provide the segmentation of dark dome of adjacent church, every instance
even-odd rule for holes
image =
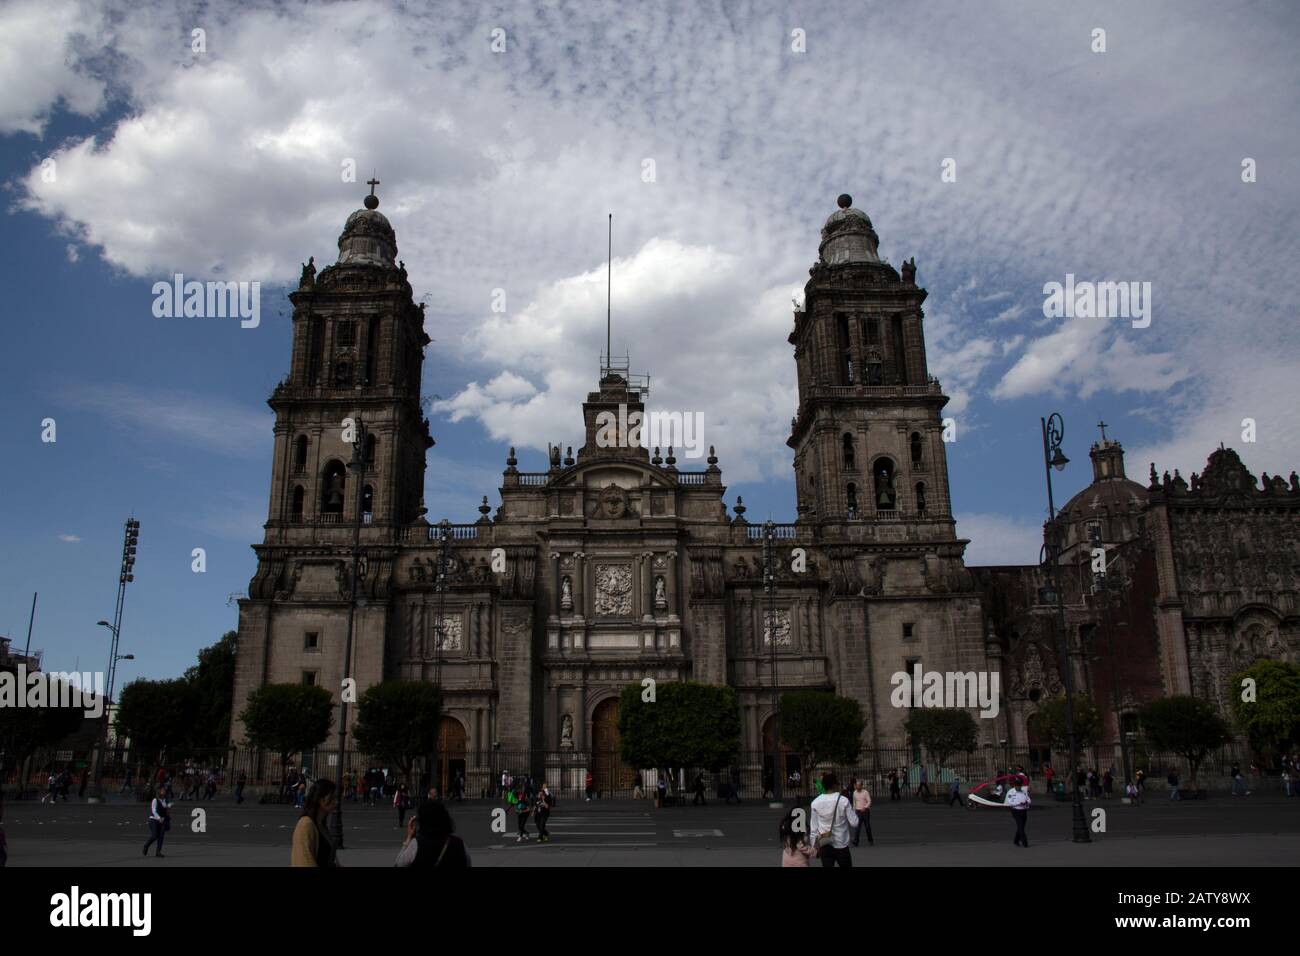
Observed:
[[[1130,540],[1137,532],[1137,516],[1149,502],[1149,495],[1146,487],[1125,477],[1123,446],[1113,439],[1104,438],[1092,445],[1089,455],[1093,465],[1093,482],[1069,500],[1058,512],[1058,519],[1066,523],[1064,547],[1068,551],[1074,544],[1087,546],[1089,542],[1088,525],[1096,524],[1100,543],[1117,543]]]

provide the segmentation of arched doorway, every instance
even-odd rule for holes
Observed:
[[[594,787],[599,795],[607,796],[619,791],[631,791],[635,782],[635,771],[623,766],[619,753],[619,739],[618,726],[619,700],[614,696],[600,702],[592,713],[592,754]]]
[[[763,765],[762,784],[765,793],[770,789],[771,781],[772,759],[776,720],[775,715],[771,715],[764,723],[762,732],[763,744]],[[789,790],[792,774],[800,771],[801,777],[799,788],[801,792],[808,781],[802,779],[804,772],[798,755],[792,753],[789,747],[782,741],[780,745],[780,754],[784,772],[780,782],[784,790]]]
[[[1041,770],[1043,764],[1051,764],[1052,758],[1049,738],[1042,725],[1041,714],[1035,713],[1028,718],[1026,724],[1030,766],[1030,770]],[[1062,772],[1058,768],[1058,776]]]
[[[453,784],[459,775],[463,775],[466,770],[466,732],[464,726],[455,717],[444,715],[440,721],[438,735],[438,785],[442,794],[447,795],[451,793]]]

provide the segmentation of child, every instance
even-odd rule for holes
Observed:
[[[805,832],[800,832],[795,829],[796,811],[790,811],[780,825],[779,832],[782,849],[781,866],[806,868],[810,867],[810,861],[816,854],[816,849],[809,843]]]

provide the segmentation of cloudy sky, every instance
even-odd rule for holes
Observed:
[[[1034,561],[1045,510],[1037,417],[1061,410],[1072,466],[1060,478],[1062,499],[1088,482],[1087,450],[1102,417],[1126,447],[1130,476],[1144,481],[1148,462],[1189,474],[1222,442],[1237,448],[1252,471],[1287,472],[1300,465],[1296,415],[1299,13],[1290,3],[1088,4],[847,3],[443,4],[192,5],[11,0],[0,6],[0,251],[6,264],[1,430],[11,465],[4,505],[0,632],[24,644],[32,591],[40,591],[34,641],[52,667],[103,667],[107,643],[93,622],[112,613],[122,521],[132,513],[143,522],[137,579],[128,596],[123,649],[140,657],[124,677],[176,675],[237,619],[228,597],[246,590],[268,495],[272,420],[264,401],[289,364],[286,290],[309,255],[330,263],[343,221],[359,203],[372,170],[418,297],[429,303],[424,391],[435,404],[426,498],[432,515],[472,521],[481,495],[494,499],[508,445],[520,448],[522,469],[541,468],[548,441],[575,445],[604,342],[606,214],[614,212],[614,347],[652,377],[652,407],[705,412],[705,442],[716,445],[731,501],[744,494],[750,517],[793,519],[788,423],[796,405],[790,305],[816,255],[819,228],[842,191],[870,215],[892,263],[915,256],[927,300],[927,348],[959,426],[948,456],[959,526],[972,564]],[[174,275],[262,282],[262,323],[153,317],[151,285]],[[1043,285],[1070,274],[1081,280],[1151,282],[1152,323],[1043,316]],[[194,547],[207,549],[207,573],[191,573]],[[1256,442],[1242,441],[1242,419],[1256,420]],[[57,442],[41,441],[45,418],[56,420]]]

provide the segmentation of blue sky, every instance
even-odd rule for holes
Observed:
[[[1058,501],[1088,482],[1087,449],[1100,416],[1127,447],[1129,476],[1144,481],[1148,462],[1192,472],[1221,441],[1238,448],[1251,470],[1287,473],[1300,464],[1300,427],[1295,420],[1297,208],[1297,13],[1287,3],[1095,5],[842,4],[448,5],[436,17],[372,1],[300,7],[18,2],[0,8],[0,251],[5,265],[2,434],[10,463],[0,556],[0,632],[24,644],[32,591],[40,591],[34,640],[51,668],[103,668],[115,589],[123,520],[139,517],[142,537],[124,623],[124,678],[175,676],[238,619],[227,596],[245,591],[269,491],[271,439],[267,394],[288,368],[287,285],[310,254],[323,266],[366,187],[341,178],[348,159],[364,181],[374,169],[417,295],[429,303],[424,393],[437,396],[426,495],[430,516],[472,521],[481,495],[493,501],[508,445],[519,447],[522,467],[541,469],[547,442],[578,444],[582,395],[593,385],[603,341],[605,213],[615,212],[614,345],[653,377],[652,408],[705,412],[706,442],[717,446],[730,501],[743,494],[750,518],[794,516],[787,431],[795,407],[790,302],[816,255],[819,228],[843,191],[872,217],[886,259],[916,258],[926,302],[929,361],[950,395],[959,438],[948,450],[955,509],[971,563],[1032,562],[1045,509],[1037,417],[1061,410],[1073,465],[1059,478]],[[174,274],[262,282],[262,325],[242,330],[235,319],[155,319],[150,286]],[[1044,318],[1043,286],[1066,277],[1152,282],[1152,325]],[[1258,441],[1241,442],[1241,418],[1257,420]],[[206,549],[207,573],[191,573],[194,547]],[[57,443],[40,441],[45,417],[57,420]],[[1257,161],[1258,181],[1241,182],[1243,158]],[[940,180],[945,158],[956,160],[957,182]],[[1106,29],[1106,53],[1091,50],[1097,27]],[[496,289],[505,290],[506,312],[490,310]]]

